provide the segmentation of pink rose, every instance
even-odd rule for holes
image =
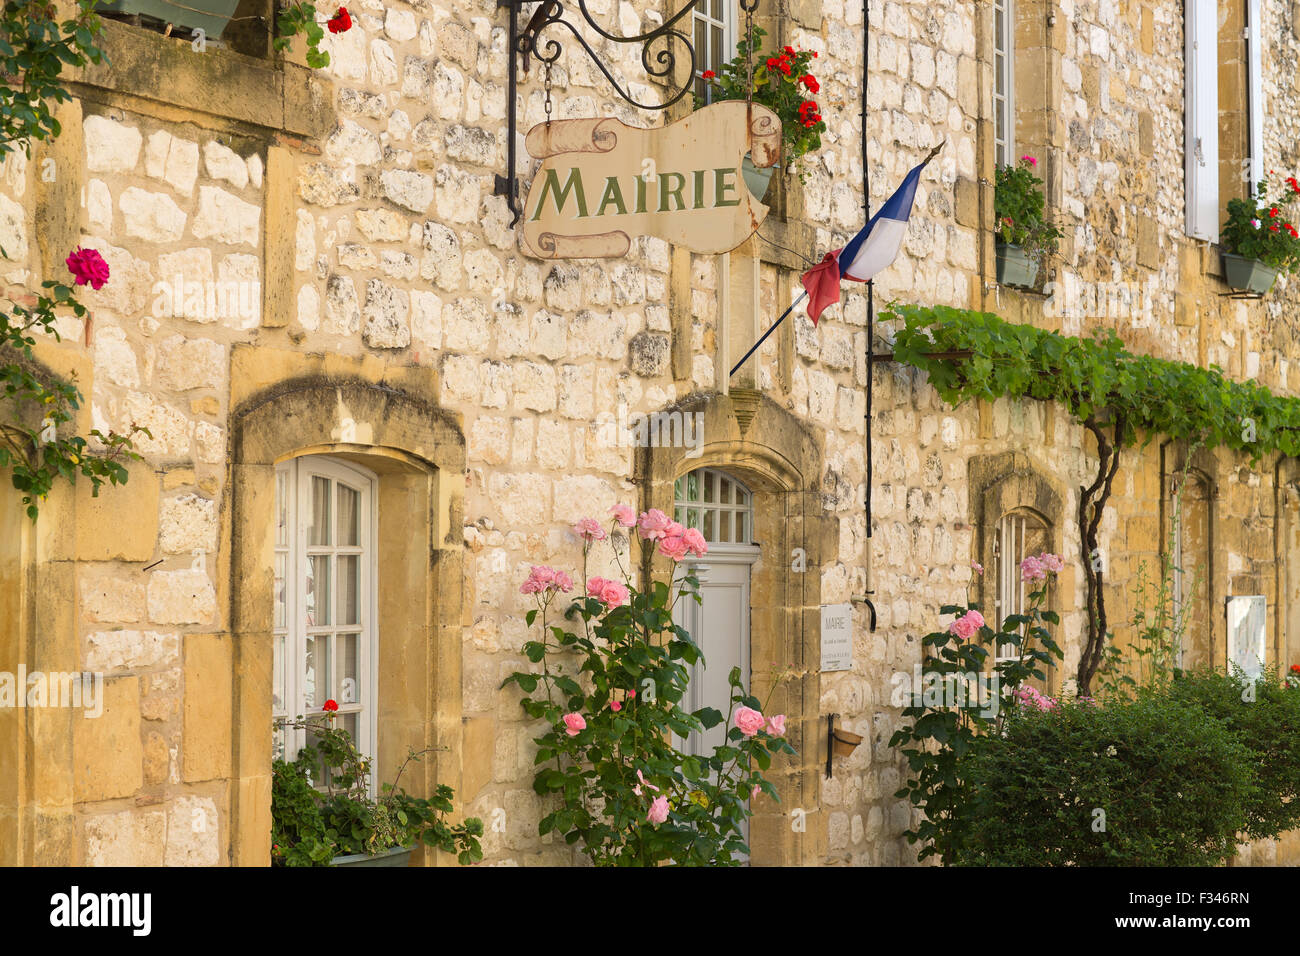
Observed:
[[[644,777],[641,770],[639,768],[636,772],[640,787],[641,785],[653,791],[658,792],[660,788],[648,782]],[[637,791],[638,795],[640,795],[640,790],[638,786]]]
[[[682,534],[683,540],[689,553],[695,556],[702,556],[708,553],[708,545],[703,535],[698,529],[692,528],[688,528]]]
[[[769,718],[767,724],[767,730],[770,735],[777,737],[783,737],[786,731],[785,727],[786,715],[781,714]]]
[[[668,535],[660,539],[658,552],[676,562],[680,562],[686,557],[689,550],[685,539],[681,534],[676,535]]]
[[[618,701],[610,701],[610,709],[614,712],[619,712],[622,708],[622,704]]]
[[[652,801],[647,817],[647,822],[654,824],[661,824],[667,820],[669,813],[669,807],[668,800],[666,796],[661,795]]]
[[[952,622],[947,629],[962,640],[969,641],[986,622],[979,611],[969,610],[966,614]]]
[[[556,571],[548,566],[541,566],[533,565],[528,577],[520,589],[521,593],[530,594],[542,593],[553,585]]]
[[[562,719],[566,727],[566,732],[568,736],[573,737],[586,728],[587,725],[585,720],[578,712],[574,712],[563,715]]]
[[[755,784],[751,791],[751,799],[757,799],[761,792],[761,785]]]
[[[1021,162],[1027,163],[1028,165],[1032,167],[1036,166],[1036,160],[1033,156],[1029,155],[1023,155],[1021,158]]]
[[[611,608],[621,606],[628,603],[630,595],[626,587],[619,582],[598,577],[594,577],[589,580],[587,587],[587,595],[594,598]]]
[[[1048,572],[1055,573],[1060,573],[1064,567],[1064,562],[1062,556],[1052,553],[1044,553],[1038,556],[1042,565]]]
[[[977,562],[971,562],[970,566],[972,570],[976,573],[982,575],[984,572],[984,567]]]
[[[584,517],[577,522],[572,528],[573,533],[578,537],[588,542],[604,540],[609,536],[596,518]]]
[[[1040,558],[1035,556],[1031,556],[1024,559],[1021,563],[1022,580],[1026,582],[1046,578],[1046,570]]]
[[[665,513],[657,509],[650,509],[640,515],[638,521],[639,533],[643,539],[656,540],[665,536],[668,528],[673,522]]]
[[[65,260],[68,269],[75,276],[75,286],[90,284],[95,290],[99,290],[108,280],[110,276],[109,266],[97,250],[78,247]]]
[[[609,509],[609,513],[612,514],[617,522],[624,527],[631,527],[636,524],[636,512],[631,506],[619,504],[614,506]]]
[[[736,725],[746,737],[752,737],[764,728],[765,720],[763,716],[759,711],[743,706],[737,710],[735,718]]]

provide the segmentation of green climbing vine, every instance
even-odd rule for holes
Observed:
[[[1112,330],[1100,331],[1092,338],[1069,337],[1053,331],[1009,322],[993,314],[947,307],[894,304],[879,318],[902,322],[894,341],[895,360],[922,369],[943,399],[954,406],[971,399],[1033,399],[1060,403],[1097,441],[1098,469],[1090,484],[1080,488],[1078,512],[1086,596],[1087,635],[1077,674],[1079,695],[1089,695],[1092,679],[1103,661],[1108,630],[1103,588],[1104,565],[1097,534],[1123,449],[1161,434],[1210,448],[1223,445],[1248,454],[1254,464],[1266,453],[1300,455],[1300,399],[1278,396],[1256,383],[1229,381],[1216,366],[1209,369],[1129,352]]]

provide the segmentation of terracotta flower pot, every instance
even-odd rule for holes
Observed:
[[[861,735],[855,734],[842,729],[835,729],[833,743],[833,753],[837,756],[849,757],[863,739]]]

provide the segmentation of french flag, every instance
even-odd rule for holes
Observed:
[[[808,295],[807,313],[815,326],[823,310],[840,300],[840,283],[842,279],[865,282],[892,263],[897,256],[906,233],[920,176],[929,161],[928,158],[911,170],[900,186],[857,235],[841,249],[827,253],[823,261],[802,275],[802,283]]]

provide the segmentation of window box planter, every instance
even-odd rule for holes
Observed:
[[[1039,262],[1024,251],[1021,246],[1002,242],[996,242],[996,270],[998,284],[1028,288],[1033,288],[1038,278]]]
[[[209,39],[220,38],[240,0],[185,0],[184,5],[163,0],[112,0],[99,3],[97,7],[98,11],[125,14],[139,14],[191,29],[202,29]]]
[[[742,168],[742,174],[749,191],[760,201],[765,197],[774,173],[780,168],[778,163],[768,167],[756,167],[748,154],[743,157]]]
[[[1270,290],[1279,272],[1278,268],[1269,266],[1258,260],[1224,252],[1223,257],[1225,281],[1233,290],[1242,290],[1263,295]]]
[[[336,867],[407,867],[414,847],[407,847],[395,847],[377,854],[352,854],[333,857],[330,865]]]

